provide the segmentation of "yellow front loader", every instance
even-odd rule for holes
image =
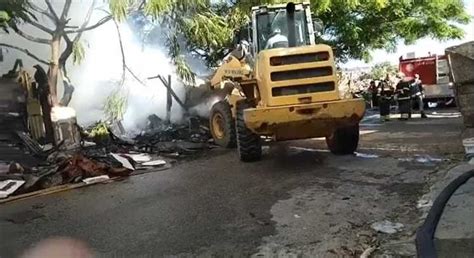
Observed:
[[[277,141],[325,137],[330,151],[336,154],[352,154],[357,148],[359,137],[359,122],[365,113],[365,102],[361,99],[342,99],[339,93],[333,52],[330,46],[315,43],[315,28],[322,25],[312,21],[310,3],[290,4],[283,5],[261,6],[252,8],[252,22],[248,29],[247,40],[241,40],[236,49],[226,57],[210,81],[213,89],[227,90],[228,94],[226,98],[218,102],[212,107],[210,117],[210,129],[216,143],[229,148],[237,146],[241,160],[246,162],[259,160],[262,154],[261,147],[261,136],[271,137]]]

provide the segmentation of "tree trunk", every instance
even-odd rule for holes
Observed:
[[[59,62],[61,47],[60,49],[61,37],[57,35],[54,35],[51,44],[51,57],[48,75],[50,92],[50,103],[52,107],[57,106],[59,102],[58,103],[57,87],[59,72]]]

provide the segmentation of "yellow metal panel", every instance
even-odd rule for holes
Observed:
[[[325,82],[333,82],[337,79],[336,76],[332,75],[333,76],[326,76],[311,78],[298,79],[281,81],[277,82],[274,82],[270,84],[272,88],[282,87],[286,86],[297,85],[309,84]],[[335,85],[335,88],[337,88],[337,85]]]
[[[307,98],[311,97],[312,98],[312,102],[319,102],[323,99],[333,99],[334,91],[330,91],[326,92],[310,93],[305,94],[301,94],[293,96],[285,96],[273,97],[271,102],[273,106],[282,106],[290,104],[287,102],[293,103],[297,103],[301,104],[301,101],[298,100],[298,98]],[[314,95],[317,94],[317,96]]]
[[[45,131],[43,119],[41,106],[39,100],[31,98],[28,98],[27,103],[28,126],[28,128],[32,135],[33,139],[38,140],[45,137]]]
[[[237,58],[230,56],[228,59],[224,60],[223,64],[219,67],[213,76],[211,80],[211,85],[215,88],[219,87],[221,82],[226,78],[245,79],[251,74],[251,69],[249,65],[238,60]]]
[[[35,99],[28,99],[27,102],[27,111],[28,115],[32,116],[35,115],[42,115],[41,105],[40,104],[39,100]]]
[[[34,115],[32,116],[28,116],[28,128],[31,134],[33,139],[38,140],[45,137],[45,130],[43,121],[43,117],[38,115]]]
[[[316,63],[302,63],[295,65],[296,64],[287,65],[269,66],[269,69],[268,67],[270,73],[273,72],[288,71],[302,69],[314,68],[327,67],[333,67],[333,63],[330,61],[319,61]],[[334,75],[337,72],[333,71]]]
[[[365,112],[365,102],[361,99],[349,99],[344,100],[302,105],[294,105],[279,107],[255,108],[245,110],[244,117],[247,127],[258,134],[269,135],[273,136],[278,140],[302,139],[306,138],[326,136],[331,134],[333,130],[339,127],[358,123],[362,118]]]
[[[258,55],[256,65],[255,75],[260,91],[263,106],[276,106],[296,104],[301,103],[299,98],[306,97],[311,97],[312,102],[331,101],[339,99],[339,94],[333,53],[330,46],[321,44],[322,45],[301,46],[303,47],[273,49],[261,51]],[[324,67],[331,66],[333,71],[333,76],[328,76],[316,78],[289,80],[274,82],[271,81],[271,73],[275,71],[285,71],[311,68]],[[317,92],[298,95],[293,95],[273,97],[272,90],[275,87],[299,85],[318,83],[332,80],[335,84],[335,89],[332,91]],[[329,61],[321,61],[278,66],[270,66],[270,57],[316,53],[319,52],[329,52]]]

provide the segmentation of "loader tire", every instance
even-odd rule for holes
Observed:
[[[236,132],[235,123],[229,103],[225,101],[220,101],[213,105],[210,114],[210,130],[215,143],[220,146],[227,148],[236,148]]]
[[[237,103],[237,120],[236,124],[237,138],[237,144],[239,156],[241,161],[246,162],[252,162],[260,160],[262,155],[262,149],[261,140],[260,136],[254,133],[249,129],[247,127],[244,120],[244,110],[253,106],[244,100]]]
[[[357,150],[359,139],[359,126],[357,123],[356,125],[340,128],[335,130],[331,136],[326,137],[326,142],[329,149],[333,154],[340,155],[346,155],[353,154]]]

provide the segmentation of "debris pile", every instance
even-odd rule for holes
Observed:
[[[211,148],[212,143],[208,128],[204,126],[205,122],[197,118],[190,118],[188,124],[175,125],[163,122],[158,116],[151,115],[145,131],[132,139],[114,132],[119,131],[108,127],[105,135],[91,135],[92,127],[81,131],[81,147],[74,149],[66,148],[63,141],[56,146],[48,145],[42,145],[32,139],[28,133],[17,131],[16,135],[19,143],[26,155],[34,156],[39,162],[36,166],[30,167],[13,161],[9,164],[0,165],[0,198],[5,198],[11,195],[17,195],[67,184],[92,184],[126,176],[156,171],[170,168],[170,164],[176,161],[176,158],[184,158],[197,153],[201,150]]]
[[[211,136],[208,128],[202,124],[204,121],[194,117],[190,118],[188,124],[176,125],[166,124],[156,116],[154,115],[149,117],[149,125],[145,133],[139,135],[135,138],[134,143],[138,150],[150,153],[158,152],[161,153],[167,153],[190,154],[205,148],[211,147]]]

